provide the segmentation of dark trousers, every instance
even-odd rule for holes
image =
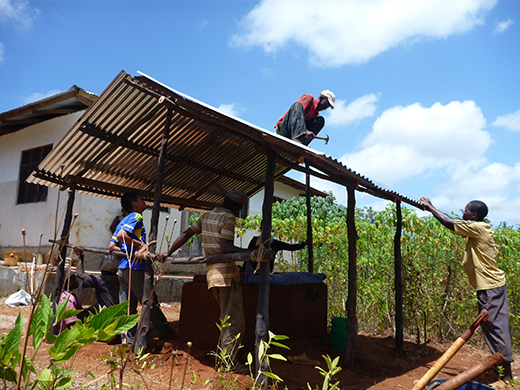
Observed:
[[[159,305],[156,294],[152,292],[154,284],[153,271],[151,268],[144,270],[132,270],[131,279],[130,314],[137,314],[137,300],[142,304],[140,321],[136,326],[127,332],[128,343],[132,345],[137,333],[137,337],[134,348],[136,352],[147,347],[147,338],[151,321],[159,337],[166,335],[172,329]],[[118,273],[120,284],[119,296],[120,302],[128,301],[129,279],[130,273],[128,269],[120,269]],[[139,327],[139,332],[136,332]]]
[[[507,296],[507,286],[497,288],[477,291],[479,311],[487,310],[489,314],[487,321],[481,323],[481,327],[487,344],[493,354],[499,352],[503,354],[507,362],[513,362],[511,346],[511,340],[509,324],[509,314]]]
[[[320,116],[311,119],[305,122],[305,114],[303,109],[303,105],[299,102],[295,102],[286,113],[281,123],[276,127],[276,133],[290,139],[297,139],[305,145],[307,146],[311,141],[311,139],[305,136],[307,129],[317,135],[324,126],[325,122],[324,118]]]
[[[220,319],[223,320],[229,316],[228,326],[223,327],[220,335],[219,344],[222,350],[226,349],[226,354],[232,358],[236,363],[236,355],[244,335],[245,329],[245,317],[242,296],[241,284],[233,279],[230,287],[212,287],[211,289],[216,299],[220,309]]]

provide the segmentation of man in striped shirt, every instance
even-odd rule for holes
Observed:
[[[212,291],[220,307],[220,318],[222,322],[229,315],[228,326],[222,327],[219,344],[221,348],[236,363],[236,354],[245,330],[245,320],[239,270],[235,262],[215,263],[206,265],[208,289]],[[205,255],[209,256],[224,253],[247,252],[248,250],[234,246],[234,236],[236,219],[240,210],[247,200],[247,195],[241,190],[231,190],[226,196],[222,206],[205,213],[175,240],[168,252],[161,255],[162,258],[171,256],[173,252],[180,248],[195,234],[202,234],[202,239]]]

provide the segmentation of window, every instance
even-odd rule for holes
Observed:
[[[45,186],[26,183],[26,180],[33,171],[37,168],[39,164],[47,155],[52,149],[52,144],[36,148],[22,151],[19,178],[18,195],[17,204],[30,203],[45,201],[47,200],[47,194],[48,188]]]

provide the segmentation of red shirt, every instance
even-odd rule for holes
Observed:
[[[319,112],[317,109],[317,107],[319,100],[314,98],[311,94],[305,94],[296,101],[302,103],[305,116],[305,121],[318,116]],[[286,113],[279,119],[275,125],[276,128],[282,121]]]

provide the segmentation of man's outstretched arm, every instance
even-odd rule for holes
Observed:
[[[168,257],[170,257],[175,251],[181,247],[194,235],[195,235],[195,231],[190,227],[179,235],[179,236],[174,242],[168,251],[168,252],[163,253],[158,255],[158,261],[162,261]]]
[[[425,197],[421,197],[419,201],[425,206],[426,210],[430,211],[436,219],[440,221],[445,227],[453,231],[454,231],[454,220],[450,217],[444,213],[440,211],[434,207],[429,199]]]

